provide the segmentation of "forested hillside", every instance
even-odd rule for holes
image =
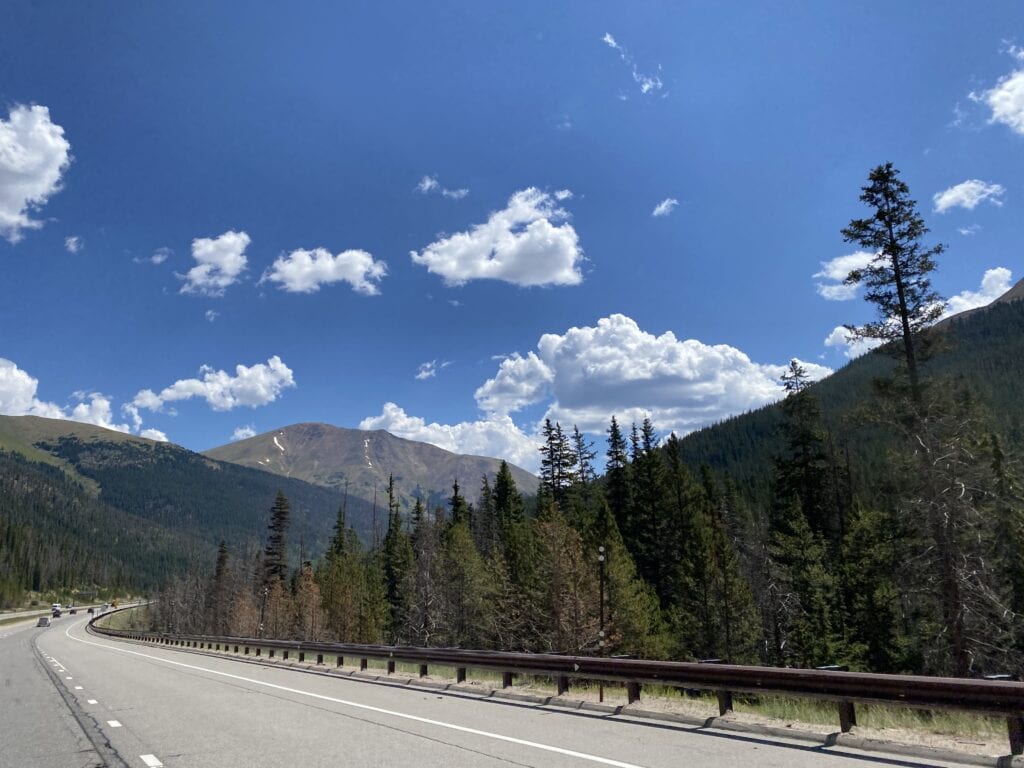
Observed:
[[[68,590],[99,586],[107,588],[150,590],[162,585],[169,574],[182,572],[195,560],[206,561],[214,549],[210,543],[194,537],[184,529],[165,527],[121,511],[99,500],[60,470],[0,449],[0,608],[17,604],[24,591]]]
[[[992,429],[1003,436],[1011,450],[1024,450],[1024,305],[1024,301],[996,302],[989,307],[952,320],[936,329],[940,347],[925,369],[936,376],[958,379],[973,390],[985,406]],[[891,372],[895,361],[881,349],[854,360],[836,373],[810,387],[821,406],[824,424],[837,451],[849,455],[855,489],[860,495],[871,498],[888,471],[887,451],[892,445],[892,436],[861,418],[860,408],[870,407],[874,380]],[[750,502],[766,504],[770,497],[774,457],[782,450],[784,437],[779,429],[783,418],[782,404],[773,404],[693,433],[680,440],[683,458],[692,469],[705,463],[730,477]]]

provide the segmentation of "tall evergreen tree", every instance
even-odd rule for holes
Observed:
[[[606,454],[605,495],[620,532],[626,528],[632,515],[632,494],[630,478],[630,468],[626,443],[615,416],[612,416],[608,434],[608,448]]]
[[[269,586],[276,582],[285,582],[288,576],[287,531],[290,520],[290,510],[288,500],[279,489],[270,512],[270,522],[268,526],[268,536],[264,554],[264,585]]]
[[[861,327],[846,326],[853,337],[898,342],[901,356],[906,365],[912,402],[918,407],[922,404],[919,365],[923,351],[918,333],[937,319],[943,311],[943,302],[931,286],[930,275],[936,268],[934,258],[943,252],[944,245],[924,246],[920,241],[929,231],[910,196],[909,189],[890,162],[872,170],[859,198],[873,211],[869,218],[854,219],[842,231],[845,242],[854,242],[875,255],[868,265],[851,271],[844,281],[848,285],[864,285],[865,299],[876,306],[878,319]]]

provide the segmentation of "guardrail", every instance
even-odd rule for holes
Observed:
[[[285,661],[293,654],[299,663],[315,656],[315,664],[323,664],[325,655],[334,656],[340,668],[346,658],[359,659],[360,669],[367,669],[369,659],[386,661],[388,674],[394,673],[396,662],[418,664],[420,677],[427,676],[429,664],[455,667],[457,682],[465,681],[467,668],[501,672],[503,687],[510,687],[516,673],[553,677],[560,695],[568,691],[571,678],[626,684],[628,703],[639,701],[643,684],[712,691],[717,695],[720,715],[732,710],[734,694],[771,694],[833,701],[836,705],[840,728],[845,733],[856,725],[856,704],[866,703],[958,711],[1006,718],[1011,755],[1024,754],[1024,683],[1001,680],[934,677],[667,661],[419,647],[295,641],[223,636],[184,635],[109,629],[94,625],[98,616],[89,623],[90,630],[104,635],[174,647],[223,651],[259,657],[265,650],[271,659],[278,650]]]

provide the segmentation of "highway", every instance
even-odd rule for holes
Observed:
[[[58,768],[96,766],[178,766],[185,768],[344,766],[543,766],[547,768],[619,767],[674,768],[681,766],[834,766],[838,768],[943,765],[884,755],[675,724],[500,701],[340,677],[309,674],[299,670],[98,637],[85,632],[86,616],[57,619],[48,630],[30,623],[0,628],[0,768]]]

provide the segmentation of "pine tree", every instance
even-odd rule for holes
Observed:
[[[846,326],[853,337],[899,342],[900,352],[907,369],[912,402],[919,407],[922,403],[919,365],[924,351],[918,334],[942,314],[943,304],[938,294],[932,290],[929,274],[937,268],[933,259],[944,251],[942,244],[926,248],[919,242],[929,231],[909,194],[909,189],[890,162],[873,169],[869,175],[869,184],[862,188],[860,200],[873,210],[870,218],[852,220],[842,232],[845,241],[857,243],[876,255],[867,266],[851,271],[845,280],[846,285],[862,285],[866,288],[865,299],[876,306],[879,320],[860,327]]]
[[[284,582],[288,576],[287,531],[289,524],[290,511],[288,500],[279,489],[270,512],[271,519],[268,528],[268,537],[264,557],[264,585],[269,586],[275,582]]]
[[[465,499],[460,493],[460,489],[457,478],[453,481],[453,488],[452,495],[449,499],[449,503],[451,519],[453,526],[461,523],[471,524],[470,515],[470,509]]]
[[[605,494],[609,506],[620,531],[624,531],[632,516],[632,498],[630,476],[630,467],[627,452],[627,445],[619,427],[616,418],[612,416],[608,434],[608,447],[606,455]]]
[[[414,554],[410,539],[403,529],[399,503],[395,491],[393,476],[389,475],[388,492],[388,508],[389,512],[388,527],[383,544],[383,570],[386,587],[386,597],[389,607],[389,615],[392,640],[398,643],[402,638],[402,631],[406,624],[406,619],[409,609],[410,596],[407,581],[414,567]]]

